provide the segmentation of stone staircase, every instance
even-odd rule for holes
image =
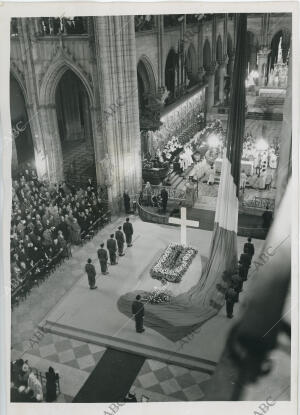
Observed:
[[[261,95],[256,98],[254,105],[256,107],[262,107],[266,108],[271,107],[275,107],[275,106],[279,107],[283,106],[285,98],[282,94],[279,96]]]
[[[248,112],[246,116],[247,119],[259,120],[272,121],[282,121],[283,119],[283,114],[281,113],[264,112],[252,111],[250,112]]]
[[[258,96],[253,104],[247,114],[247,119],[252,119],[270,121],[282,121],[283,115],[283,108],[285,97],[283,94],[276,95],[272,94],[264,94]]]
[[[182,189],[184,186],[186,182],[186,181],[189,177],[190,172],[193,170],[193,165],[192,165],[181,174],[179,174],[173,170],[168,174],[168,178],[170,182],[172,187],[178,189]]]

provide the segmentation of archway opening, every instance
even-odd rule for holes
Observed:
[[[177,62],[175,50],[171,49],[168,54],[165,67],[165,84],[167,89],[170,93],[167,102],[172,102],[175,96],[175,78]]]
[[[190,44],[190,45],[187,52],[186,59],[186,71],[187,77],[189,81],[189,85],[187,86],[191,87],[197,84],[198,80],[197,75],[197,66],[196,53],[195,48],[193,44]]]
[[[151,73],[149,72],[153,69],[147,67],[143,60],[139,60],[137,67],[138,90],[139,105],[140,113],[144,111],[149,103],[150,98],[155,95],[155,82],[153,72]]]
[[[209,39],[206,39],[204,44],[203,51],[203,64],[205,71],[208,71],[211,63],[211,49],[210,44],[208,40]]]
[[[257,69],[257,57],[258,45],[258,41],[254,33],[250,31],[247,31],[247,46],[246,44],[247,52],[247,70],[248,74],[252,71]]]
[[[71,183],[77,184],[86,183],[88,178],[95,180],[96,176],[93,139],[90,111],[89,98],[84,85],[77,75],[72,71],[69,68],[62,76],[56,88],[55,99],[58,126],[61,142],[63,157],[64,174],[67,180]]]
[[[286,30],[279,30],[273,37],[271,43],[271,51],[269,55],[269,60],[268,64],[269,70],[274,69],[274,65],[280,61],[283,63],[287,63],[290,46],[290,32]]]
[[[219,101],[220,87],[220,68],[218,68],[217,73],[215,79],[214,98],[214,102],[216,105]],[[222,62],[223,55],[222,46],[222,40],[220,34],[217,39],[216,48],[216,58],[218,63]]]
[[[156,89],[154,76],[151,67],[149,68],[147,64],[141,59],[138,63],[137,68],[138,93],[139,111],[140,130],[141,138],[141,152],[144,158],[148,154],[149,150],[148,145],[147,135],[147,131],[155,128],[153,123],[152,108],[155,101],[155,91]]]
[[[16,173],[17,170],[25,167],[25,165],[30,164],[33,168],[35,165],[35,156],[32,135],[23,92],[17,80],[11,74],[10,81],[10,106],[11,120],[13,145],[12,158],[13,173]]]

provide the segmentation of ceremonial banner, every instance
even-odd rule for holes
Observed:
[[[245,90],[246,68],[246,52],[245,48],[247,31],[247,14],[239,14],[237,28],[237,42],[231,93],[231,101],[227,132],[227,150],[222,165],[221,179],[219,188],[214,228],[208,261],[199,282],[187,292],[172,298],[169,303],[155,304],[147,304],[147,312],[144,318],[144,324],[158,331],[165,336],[176,341],[186,336],[210,318],[217,314],[224,304],[224,295],[227,288],[226,276],[230,274],[237,265],[237,235],[238,213],[238,201],[240,165],[245,119]],[[122,296],[118,302],[119,310],[130,316],[131,314],[130,305],[135,296],[139,293],[143,296],[145,292],[138,291]]]

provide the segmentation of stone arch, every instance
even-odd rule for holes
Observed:
[[[190,82],[189,86],[194,86],[197,82],[197,56],[195,47],[193,43],[190,43],[190,44],[187,51],[186,58],[186,68],[187,76]]]
[[[203,50],[203,66],[206,71],[208,70],[211,63],[211,48],[210,43],[208,39],[206,39],[204,43]]]
[[[177,62],[177,56],[175,51],[173,47],[168,52],[165,64],[165,84],[167,89],[170,93],[170,97],[168,98],[172,99],[174,97],[176,85],[175,84],[175,78]]]
[[[270,31],[269,36],[270,41],[269,46],[270,48],[271,46],[271,44],[274,37],[280,32],[284,33],[289,40],[291,37],[291,32],[290,28],[285,25],[284,22],[278,22],[278,25],[274,25]]]
[[[216,46],[216,59],[218,63],[222,61],[223,56],[223,52],[222,39],[220,35],[219,35],[217,39]]]
[[[41,83],[40,92],[40,99],[41,105],[55,105],[55,94],[57,86],[61,78],[65,72],[69,69],[75,73],[82,82],[85,87],[87,93],[90,101],[90,106],[95,107],[94,95],[89,81],[87,77],[79,67],[70,60],[66,58],[62,58],[50,65],[43,78]]]
[[[233,43],[232,38],[229,32],[227,35],[227,54],[229,58],[232,58],[233,54]]]
[[[33,168],[35,165],[35,149],[28,111],[28,105],[26,91],[20,78],[12,70],[10,73],[10,112],[12,132],[12,168],[13,172],[16,172],[18,168],[28,162],[29,162]]]
[[[39,94],[40,107],[41,117],[45,120],[43,130],[43,140],[47,156],[49,160],[47,169],[50,181],[60,181],[71,177],[71,170],[76,173],[72,165],[72,159],[70,156],[70,167],[64,164],[65,157],[61,139],[61,130],[59,125],[58,116],[56,105],[56,93],[60,81],[67,71],[71,71],[78,79],[81,83],[84,90],[87,96],[87,111],[90,115],[91,122],[89,122],[90,127],[90,142],[96,149],[96,142],[98,125],[95,110],[95,99],[90,81],[87,75],[82,68],[76,65],[74,61],[65,56],[59,56],[48,68],[42,79]],[[91,160],[88,155],[83,154],[82,160],[85,159]],[[96,153],[93,150],[93,158]]]
[[[137,71],[143,82],[145,87],[145,92],[147,93],[151,93],[155,94],[156,90],[156,81],[154,72],[150,59],[145,55],[143,55],[139,58],[137,66]]]
[[[279,50],[280,38],[282,41],[281,45],[282,51],[281,49],[283,63],[287,63],[288,52],[290,47],[291,33],[289,29],[285,28],[280,28],[282,29],[279,29],[273,34],[270,45],[271,53],[270,51],[268,66],[269,70],[270,70],[275,66],[273,65],[277,62],[278,48]]]
[[[28,99],[27,90],[25,85],[25,81],[22,79],[22,75],[19,70],[15,64],[11,64],[10,71],[11,76],[15,79],[19,86],[22,91],[24,98],[26,104],[28,104]]]
[[[247,51],[246,50],[247,56],[247,65],[249,69],[249,71],[257,69],[257,60],[258,44],[258,40],[256,34],[249,30],[247,30],[247,41],[246,45]]]

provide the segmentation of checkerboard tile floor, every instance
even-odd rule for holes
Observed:
[[[31,349],[27,350],[27,353],[40,357],[54,363],[58,363],[91,373],[92,372],[107,348],[104,347],[82,342],[77,340],[69,339],[49,333],[47,333],[40,341],[38,345],[34,345]]]
[[[198,401],[204,399],[204,393],[202,389],[205,384],[209,381],[211,375],[199,371],[195,371],[182,367],[171,365],[161,362],[149,359],[147,359],[141,369],[133,385],[135,387],[139,390],[143,390],[144,395],[150,395],[150,401],[152,393],[156,396],[164,395],[172,400],[189,401]]]

